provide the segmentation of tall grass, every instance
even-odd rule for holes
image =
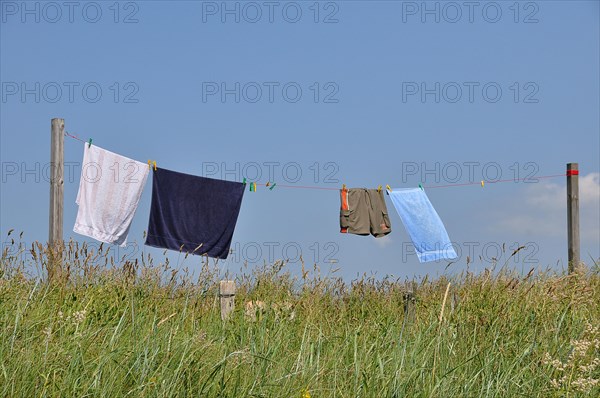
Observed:
[[[419,281],[416,287],[415,320],[405,320],[403,295],[409,285],[403,281],[367,277],[347,283],[338,278],[321,276],[316,268],[305,270],[295,279],[281,261],[237,276],[236,310],[228,321],[222,322],[217,294],[219,274],[206,258],[199,266],[200,274],[192,279],[189,272],[173,270],[167,262],[156,264],[147,256],[131,263],[109,258],[106,249],[93,250],[70,241],[54,257],[42,244],[4,249],[0,267],[0,396],[15,397],[127,396],[286,397],[555,397],[600,396],[600,331],[600,276],[597,270],[582,270],[570,276],[538,271],[521,276],[505,271]],[[45,274],[50,263],[61,260],[52,284],[28,274],[33,265]]]

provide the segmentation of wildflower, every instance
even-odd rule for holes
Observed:
[[[276,319],[281,318],[291,320],[295,319],[296,314],[291,303],[287,301],[280,303],[274,303],[270,306],[275,313]]]
[[[260,314],[264,313],[266,307],[264,302],[262,301],[248,301],[245,305],[245,314],[247,318],[251,318],[249,319],[255,322],[257,313],[261,313]]]
[[[197,334],[196,339],[199,340],[197,341],[201,343],[205,341],[206,341],[207,337],[207,333],[205,331],[202,330]]]
[[[84,308],[83,310],[74,312],[72,315],[72,320],[75,325],[81,324],[85,319],[87,311]]]
[[[562,377],[551,379],[550,384],[553,388],[558,389],[574,390],[586,393],[599,384],[600,380],[591,377],[596,368],[600,365],[600,358],[594,356],[594,349],[600,345],[600,340],[597,336],[600,329],[588,323],[585,328],[580,339],[571,339],[571,350],[565,362],[553,358],[547,352],[542,359],[542,364],[552,366],[556,372],[562,372]]]
[[[571,383],[575,389],[580,391],[583,392],[588,392],[594,387],[598,384],[599,380],[598,379],[586,378],[580,378],[575,380]]]

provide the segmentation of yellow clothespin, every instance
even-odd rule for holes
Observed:
[[[149,160],[148,160],[147,164],[148,162],[149,171],[151,168],[151,162],[153,161]]]
[[[386,185],[386,188],[390,193],[392,190],[390,186],[391,185]]]
[[[156,161],[153,161],[154,171],[158,170],[157,169],[157,165]]]
[[[484,180],[481,180],[481,186],[483,189],[484,185]]]
[[[382,188],[382,187],[380,184],[377,189],[378,192],[381,192]]]

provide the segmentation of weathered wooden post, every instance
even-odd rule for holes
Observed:
[[[415,318],[415,307],[416,297],[415,293],[416,289],[416,284],[414,280],[409,289],[405,292],[403,296],[404,304],[404,314],[406,323],[413,323]]]
[[[49,221],[49,232],[48,245],[50,252],[48,267],[48,277],[49,281],[55,280],[57,267],[60,267],[61,257],[56,255],[62,251],[58,249],[63,242],[63,216],[64,192],[64,119],[56,118],[51,119],[51,151],[50,176],[50,198]]]
[[[221,317],[223,321],[227,320],[231,314],[234,309],[235,305],[235,295],[236,289],[235,282],[231,280],[220,280],[219,292],[221,312]]]
[[[573,273],[580,265],[580,246],[579,223],[579,215],[578,178],[579,172],[578,167],[578,163],[568,163],[566,172],[567,180],[567,216],[568,238],[568,270],[569,274]]]

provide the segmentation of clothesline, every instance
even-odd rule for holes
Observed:
[[[134,176],[130,175],[127,180],[105,178],[101,179],[86,179],[86,170],[82,166],[80,183],[76,201],[78,210],[73,232],[107,243],[125,245],[129,229],[140,200],[148,176],[152,174],[152,197],[145,245],[198,255],[206,255],[214,258],[227,259],[246,186],[252,191],[257,191],[257,181],[247,182],[245,178],[240,182],[202,177],[157,167],[156,162],[148,159],[147,164],[106,150],[92,143],[92,139],[85,141],[76,135],[65,132],[66,136],[83,142],[83,165],[96,164],[99,174],[110,173],[116,163],[134,164]],[[444,225],[427,196],[422,183],[419,188],[405,189],[394,189],[386,184],[385,189],[398,213],[412,242],[420,262],[424,262],[456,258],[456,254]],[[392,232],[391,223],[381,184],[377,189],[348,188],[343,184],[340,191],[340,232],[364,236],[370,235],[380,238]],[[284,188],[337,190],[339,188],[291,185],[280,185]],[[526,181],[526,178],[489,181],[489,183]],[[276,182],[266,181],[263,185],[271,190],[277,186]],[[445,187],[475,185],[474,183],[450,184]],[[578,174],[578,170],[568,170],[564,175]],[[552,178],[562,175],[549,175],[536,178]],[[431,188],[439,188],[445,186],[439,185]],[[485,181],[479,183],[484,187]]]
[[[438,188],[446,188],[463,186],[480,185],[484,187],[485,184],[494,184],[499,183],[529,181],[533,182],[537,179],[544,179],[560,177],[566,177],[566,172],[561,174],[558,174],[542,176],[528,177],[516,179],[513,178],[493,181],[491,180],[483,180],[475,182],[459,183],[440,185],[430,185],[420,184],[419,186],[423,188],[433,189]],[[339,191],[340,188],[312,186],[286,185],[277,184],[276,187],[286,188],[305,189],[326,190]],[[65,131],[65,135],[73,139],[86,143],[91,141],[87,141],[80,138],[75,134],[71,134]],[[254,182],[261,185],[267,184],[257,181]]]

